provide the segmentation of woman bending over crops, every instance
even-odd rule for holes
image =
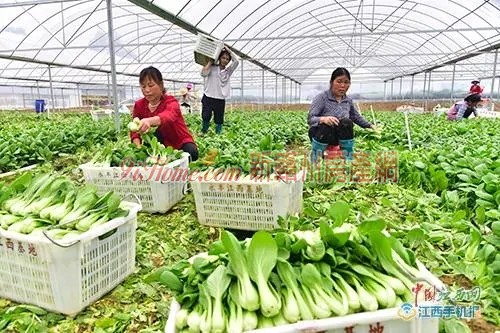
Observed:
[[[225,99],[229,97],[230,93],[230,78],[239,63],[236,55],[226,47],[223,49],[218,58],[218,64],[213,64],[211,60],[204,66],[201,72],[201,77],[206,77],[206,81],[204,90],[204,94],[201,101],[202,103],[202,135],[208,132],[210,124],[212,113],[214,114],[215,130],[217,134],[221,133],[224,121],[225,103]]]
[[[351,83],[351,77],[349,71],[344,68],[338,68],[333,71],[331,76],[329,89],[319,94],[313,99],[308,116],[309,132],[309,136],[312,142],[312,153],[311,158],[313,163],[317,162],[318,156],[322,156],[329,145],[334,146],[340,145],[340,149],[344,152],[346,159],[352,159],[352,155],[354,144],[354,136],[353,123],[365,128],[370,128],[375,129],[374,125],[364,119],[355,107],[351,98],[346,95]]]
[[[133,143],[140,147],[141,143],[141,133],[148,132],[151,128],[157,127],[155,134],[159,142],[163,143],[166,147],[170,146],[176,149],[182,150],[190,154],[192,162],[198,159],[198,149],[187,127],[181,112],[179,104],[175,97],[166,95],[162,75],[160,71],[154,67],[147,67],[140,72],[139,80],[144,97],[135,102],[132,117],[140,119],[137,132],[130,132],[130,136]]]
[[[449,110],[447,114],[447,120],[461,120],[469,117],[473,112],[476,118],[478,116],[476,109],[479,102],[481,102],[481,94],[471,94],[467,96],[463,100],[454,104]]]

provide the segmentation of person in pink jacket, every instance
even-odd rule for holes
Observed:
[[[456,103],[450,108],[447,114],[447,120],[461,120],[469,117],[473,112],[476,118],[478,116],[476,108],[478,104],[481,100],[481,96],[478,94],[470,94],[464,98],[464,100]]]

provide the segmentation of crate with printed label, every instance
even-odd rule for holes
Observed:
[[[438,301],[436,296],[427,300],[423,297],[424,291],[439,290],[445,290],[446,286],[436,277],[429,272],[421,263],[418,263],[419,269],[421,273],[421,280],[414,284],[422,286],[421,293],[414,295],[418,300],[418,306],[408,303],[404,303],[399,306],[367,312],[362,312],[322,319],[308,320],[304,320],[288,324],[244,331],[258,333],[301,333],[305,332],[352,333],[439,333],[439,318],[436,316],[426,315],[431,313],[433,308],[443,311],[444,306]],[[173,300],[170,307],[169,316],[165,328],[165,333],[178,333],[176,318],[182,309],[177,301]],[[273,324],[273,319],[269,321]]]
[[[114,288],[135,270],[135,258],[137,215],[141,205],[129,202],[123,202],[123,207],[129,210],[128,216],[116,218],[79,235],[66,240],[55,240],[43,235],[27,235],[7,230],[0,229],[0,297],[27,304],[32,304],[53,311],[69,315],[75,315]]]
[[[153,213],[162,213],[166,212],[184,197],[184,188],[188,180],[189,166],[189,153],[183,153],[181,158],[164,165],[142,166],[130,166],[124,165],[120,167],[87,163],[79,166],[87,183],[96,186],[99,193],[104,193],[111,191],[119,195],[123,198],[129,194],[133,193],[138,196],[142,204],[143,211]]]
[[[303,187],[305,175],[305,169],[291,175],[284,174],[274,177],[262,177],[240,176],[232,173],[232,170],[225,170],[223,174],[214,174],[206,173],[190,177],[190,182],[193,192],[198,219],[202,225],[248,230],[271,230],[279,228],[278,217],[297,214],[302,211]]]

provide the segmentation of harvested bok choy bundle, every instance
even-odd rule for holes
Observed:
[[[55,239],[64,239],[84,232],[116,218],[128,215],[128,210],[122,205],[119,197],[111,192],[101,196],[97,194],[95,187],[89,185],[78,187],[65,177],[47,174],[32,175],[30,172],[19,177],[9,186],[0,186],[0,229],[26,234],[38,235],[43,230],[51,229],[47,234]]]
[[[397,307],[404,302],[413,300],[411,292],[412,283],[423,275],[412,260],[411,252],[405,248],[384,231],[385,223],[370,224],[366,221],[357,226],[350,224],[329,223],[322,219],[319,228],[314,230],[278,231],[273,233],[257,231],[250,240],[239,241],[229,231],[222,231],[220,240],[212,244],[208,253],[196,256],[188,260],[183,260],[171,267],[162,267],[150,274],[148,282],[156,281],[172,290],[181,308],[175,320],[178,331],[201,332],[239,332],[258,328],[273,327],[299,321],[342,316],[352,313]]]
[[[149,132],[141,134],[142,144],[139,148],[134,144],[127,141],[122,141],[107,146],[92,159],[91,163],[96,164],[115,167],[148,166],[157,164],[160,165],[165,165],[182,157],[182,151],[176,150],[170,146],[166,147],[163,143],[159,142],[153,131],[149,131]],[[131,124],[136,124],[132,122]]]

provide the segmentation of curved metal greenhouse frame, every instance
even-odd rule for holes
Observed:
[[[64,89],[81,85],[110,85],[128,87],[137,86],[137,76],[141,69],[150,65],[158,67],[174,87],[176,83],[188,82],[203,84],[199,73],[201,66],[194,63],[193,50],[199,32],[221,39],[242,57],[244,63],[234,76],[233,89],[249,89],[253,87],[272,88],[277,97],[279,80],[283,95],[302,85],[323,85],[328,83],[331,71],[338,66],[348,67],[353,75],[353,83],[374,84],[407,80],[418,81],[426,90],[432,81],[454,82],[463,81],[480,78],[492,84],[484,90],[494,94],[495,81],[500,43],[500,0],[445,1],[369,0],[132,0],[1,0],[2,19],[0,26],[0,85],[36,87],[50,83],[51,87]]]

